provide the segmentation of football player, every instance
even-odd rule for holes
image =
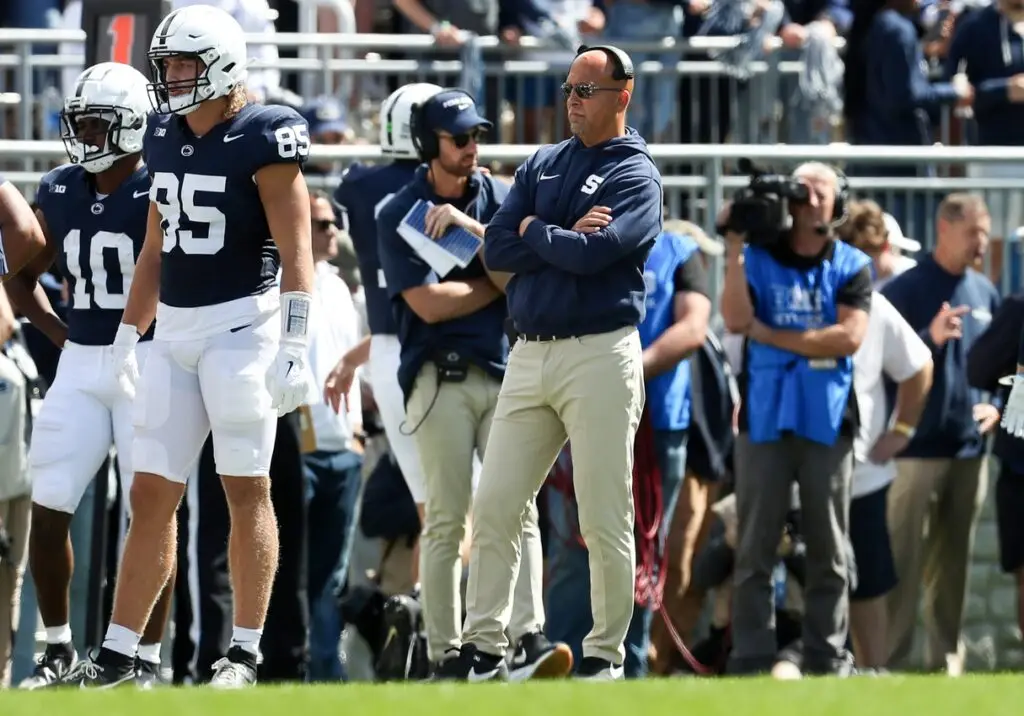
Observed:
[[[361,342],[340,359],[325,383],[325,398],[337,411],[351,388],[356,369],[369,360],[370,380],[391,450],[404,476],[422,519],[425,499],[425,480],[414,438],[400,429],[405,417],[405,401],[397,379],[400,356],[398,333],[378,254],[376,218],[382,208],[395,193],[411,181],[420,162],[411,135],[410,126],[413,109],[443,89],[427,82],[403,86],[390,95],[381,106],[379,140],[383,156],[393,159],[390,163],[367,166],[355,162],[345,173],[335,195],[335,202],[344,209],[344,219],[355,248],[366,295],[367,316],[371,337]]]
[[[146,77],[129,65],[103,62],[81,72],[61,112],[62,137],[70,162],[47,173],[39,183],[37,220],[46,239],[46,248],[5,284],[10,296],[26,317],[62,349],[56,376],[34,425],[29,457],[33,486],[33,510],[29,552],[40,612],[46,631],[47,646],[34,671],[20,686],[31,689],[52,685],[72,672],[77,660],[69,622],[69,594],[73,565],[69,526],[84,493],[114,444],[116,448],[125,503],[130,492],[132,435],[131,411],[135,386],[111,380],[105,364],[111,360],[112,348],[146,232],[150,179],[140,156],[149,108]],[[148,686],[159,681],[160,642],[170,603],[169,589],[165,589],[139,649],[138,681]],[[66,325],[58,318],[37,279],[55,261],[68,282],[69,302]],[[152,331],[140,342],[138,358],[142,363]]]
[[[45,248],[46,243],[39,225],[28,202],[19,190],[10,182],[0,176],[0,277],[6,280],[15,272],[25,266]]]
[[[141,632],[174,563],[176,543],[174,515],[190,472],[211,429],[216,463],[230,512],[229,564],[233,586],[234,629],[227,656],[215,664],[211,686],[234,689],[254,684],[260,642],[278,558],[278,538],[268,476],[278,417],[319,398],[307,358],[313,267],[309,194],[301,170],[310,146],[306,122],[291,108],[248,103],[245,86],[247,49],[242,28],[228,13],[210,6],[193,5],[170,12],[157,26],[148,52],[153,74],[149,98],[160,117],[151,118],[146,130],[144,156],[152,181],[147,235],[113,350],[120,380],[139,381],[135,409],[133,512],[116,587],[112,619],[102,646],[78,684],[89,689],[115,686],[129,680]],[[134,353],[141,333],[147,332],[155,317],[158,323],[141,380]]]

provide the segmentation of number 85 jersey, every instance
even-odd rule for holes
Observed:
[[[68,340],[79,345],[104,346],[112,343],[122,316],[136,264],[146,233],[150,184],[145,167],[140,167],[112,193],[105,196],[97,195],[90,175],[80,165],[66,164],[52,170],[43,177],[38,188],[36,202],[45,222],[48,236],[57,250],[57,265],[68,282]],[[144,339],[153,336],[151,330]]]
[[[158,337],[174,340],[197,339],[234,328],[278,308],[277,277],[280,261],[255,180],[256,171],[275,163],[296,163],[301,167],[308,155],[310,143],[306,121],[291,107],[248,104],[231,118],[220,123],[200,138],[194,135],[181,115],[156,115],[147,125],[143,153],[152,181],[150,197],[160,211],[163,240],[157,328]]]

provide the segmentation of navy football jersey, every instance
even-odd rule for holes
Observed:
[[[57,262],[60,272],[67,279],[69,296],[66,317],[69,341],[85,345],[108,345],[113,342],[126,302],[137,259],[144,243],[148,218],[150,182],[146,168],[142,166],[114,192],[101,198],[97,194],[90,175],[79,165],[65,164],[51,171],[40,180],[36,201],[45,221],[50,239],[57,248]],[[152,326],[143,339],[148,340],[154,335]]]
[[[195,137],[182,117],[167,114],[155,117],[147,125],[143,154],[152,179],[151,197],[160,211],[164,233],[159,301],[169,306],[189,308],[214,305],[264,293],[275,285],[280,262],[254,178],[259,168],[276,163],[305,163],[310,143],[306,121],[290,107],[247,104],[237,115],[219,124],[203,137]]]
[[[335,202],[344,209],[346,227],[353,243],[364,287],[369,328],[372,335],[397,335],[398,330],[379,257],[376,222],[377,215],[390,198],[413,179],[419,162],[401,160],[387,165],[367,166],[355,162],[343,176],[335,195]]]

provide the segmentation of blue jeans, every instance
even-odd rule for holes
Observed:
[[[564,642],[571,647],[577,665],[582,659],[582,641],[593,625],[590,603],[590,585],[588,555],[586,548],[578,541],[579,531],[576,503],[557,490],[547,489],[549,527],[548,556],[549,583],[545,597],[546,635],[550,640]],[[664,550],[676,504],[685,473],[687,431],[655,431],[655,448],[662,477],[663,513],[659,533],[660,549]],[[624,669],[627,678],[641,678],[647,674],[647,655],[653,612],[645,606],[636,605],[626,637]]]
[[[362,457],[350,451],[332,452],[319,451],[303,455],[306,484],[308,511],[308,591],[310,603],[309,681],[337,681],[345,679],[339,653],[340,640],[343,627],[338,597],[345,585],[361,487]]]
[[[645,61],[657,61],[669,67],[658,74],[638,75],[631,105],[631,123],[648,142],[666,141],[677,110],[677,91],[679,79],[675,66],[683,57],[680,52],[656,53],[632,52],[631,57],[635,68]],[[640,42],[660,40],[667,36],[681,37],[683,17],[679,9],[671,5],[651,5],[645,2],[639,3],[632,0],[618,0],[608,9],[605,37],[610,43],[619,40]]]

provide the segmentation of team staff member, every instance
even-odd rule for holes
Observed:
[[[419,198],[434,203],[426,218],[427,232],[439,237],[450,225],[458,225],[482,238],[485,226],[508,193],[508,185],[481,173],[477,167],[478,139],[493,125],[477,113],[473,98],[461,90],[447,90],[431,97],[413,111],[413,140],[426,166],[382,209],[377,223],[382,265],[398,322],[402,357],[397,376],[407,403],[404,431],[415,435],[426,479],[424,528],[421,537],[420,568],[423,609],[430,659],[443,664],[460,645],[460,547],[472,496],[473,453],[484,452],[508,354],[504,323],[507,313],[502,293],[478,256],[467,268],[439,277],[398,234],[398,225]],[[532,501],[516,528],[528,536],[513,630],[523,652],[515,670],[518,676],[547,675],[549,670],[562,671],[567,648],[551,646],[543,637],[542,558],[536,507]],[[442,667],[437,674],[443,678],[448,670]]]
[[[484,255],[491,269],[514,273],[507,287],[509,309],[520,337],[512,353],[499,399],[474,509],[467,615],[458,675],[476,680],[500,668],[512,582],[518,566],[521,515],[534,498],[567,438],[571,441],[581,535],[589,547],[593,628],[583,642],[579,676],[598,679],[622,679],[623,643],[633,613],[635,556],[632,487],[634,441],[645,399],[643,353],[637,325],[645,318],[644,262],[662,228],[662,180],[643,139],[625,123],[633,85],[633,65],[625,53],[614,48],[581,48],[563,85],[572,139],[540,149],[517,170],[513,190],[488,228]]]
[[[42,251],[46,244],[44,235],[31,207],[26,199],[14,185],[0,176],[0,277],[6,277],[15,274]]]
[[[793,176],[809,189],[807,202],[789,204],[793,227],[775,242],[765,245],[773,237],[749,237],[758,244],[744,246],[746,228],[726,222],[727,264],[722,299],[722,314],[728,331],[746,337],[741,385],[742,399],[735,455],[735,486],[739,531],[735,558],[733,640],[729,671],[746,674],[770,671],[777,654],[772,578],[779,536],[791,506],[792,482],[799,485],[802,530],[808,544],[804,623],[805,669],[812,673],[845,673],[850,667],[846,652],[849,575],[847,547],[854,439],[858,424],[857,400],[852,390],[854,355],[866,334],[872,289],[869,256],[833,237],[833,228],[845,218],[845,191],[834,169],[820,163],[811,163],[799,166]]]
[[[396,460],[418,509],[421,523],[423,519],[425,479],[414,437],[401,429],[405,414],[405,402],[398,381],[401,348],[398,337],[398,330],[379,253],[376,220],[381,210],[399,189],[411,181],[420,162],[410,129],[413,109],[443,89],[427,82],[403,86],[390,95],[380,108],[380,143],[382,154],[391,159],[390,163],[365,166],[355,162],[346,172],[335,194],[335,200],[344,212],[345,223],[354,245],[364,286],[370,335],[341,357],[325,384],[325,396],[336,411],[340,410],[342,398],[349,394],[358,367],[369,361],[369,379],[392,454]],[[418,581],[418,565],[414,562],[412,579]]]

